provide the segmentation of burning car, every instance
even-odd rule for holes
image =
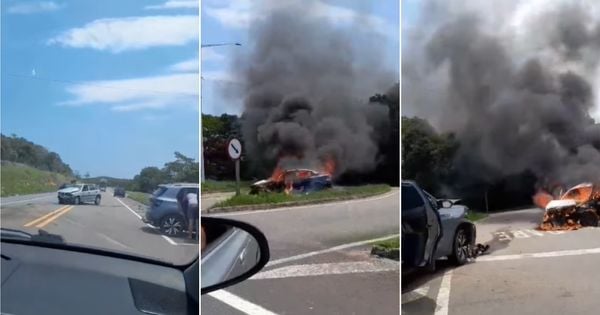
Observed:
[[[582,183],[570,189],[562,195],[559,199],[555,199],[552,195],[542,191],[538,192],[534,197],[534,203],[545,210],[543,220],[539,228],[542,230],[575,230],[585,226],[598,226],[600,219],[600,185],[592,183]]]
[[[258,181],[251,185],[250,190],[250,194],[255,194],[271,192],[284,192],[288,194],[296,192],[299,193],[306,193],[321,190],[332,187],[332,180],[330,174],[309,169],[293,169],[283,170],[278,168],[270,178]]]

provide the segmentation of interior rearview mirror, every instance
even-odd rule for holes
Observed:
[[[238,221],[228,219],[209,217],[201,217],[201,295],[206,293],[236,284],[247,279],[261,270],[269,260],[269,250],[268,243],[263,233],[252,225]]]

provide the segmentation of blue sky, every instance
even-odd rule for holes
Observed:
[[[256,19],[261,17],[250,8],[255,0],[231,0],[227,1],[213,0],[203,0],[201,9],[202,31],[202,44],[240,42],[243,46],[225,46],[202,49],[202,112],[208,114],[219,115],[223,113],[239,114],[243,111],[241,99],[225,98],[222,94],[222,87],[227,85],[234,84],[238,78],[230,70],[230,64],[234,53],[243,53],[248,45],[248,26]],[[399,0],[385,0],[369,2],[361,0],[315,0],[321,18],[352,27],[352,21],[357,14],[368,14],[380,32],[385,33],[385,38],[389,41],[383,46],[386,51],[387,58],[384,62],[389,64],[390,69],[399,69]],[[283,1],[276,2],[278,5],[282,5]]]
[[[185,0],[169,1],[96,0],[42,1],[2,0],[1,132],[6,135],[16,134],[58,153],[66,163],[82,174],[88,172],[93,176],[133,177],[145,166],[159,166],[173,160],[175,150],[197,159],[199,150],[198,119],[199,78],[198,73],[198,45],[199,35],[198,2]]]

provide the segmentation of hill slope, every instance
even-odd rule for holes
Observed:
[[[0,194],[1,197],[9,196],[31,194],[56,191],[61,184],[70,182],[72,178],[68,176],[54,172],[44,171],[25,165],[17,163],[2,161],[0,168],[0,177],[1,181]]]

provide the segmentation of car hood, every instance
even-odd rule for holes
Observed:
[[[67,187],[69,188],[65,188],[58,191],[60,193],[70,193],[77,192],[81,189],[77,187]]]
[[[252,186],[259,186],[264,185],[272,181],[269,179],[262,179],[264,180],[260,180],[252,184]]]
[[[448,208],[440,208],[438,211],[442,220],[451,219],[457,219],[466,217],[467,209],[465,206],[459,205],[453,205],[452,207]]]

